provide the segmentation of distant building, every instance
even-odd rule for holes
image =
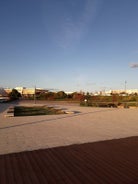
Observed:
[[[109,96],[112,94],[116,94],[120,95],[123,94],[121,95],[126,94],[130,95],[133,94],[138,94],[138,89],[131,89],[125,90],[119,89],[121,90],[116,90],[102,91],[98,91],[93,93],[93,95],[98,96],[96,95]]]
[[[5,88],[0,88],[0,102],[4,102],[8,100],[9,100],[9,98],[7,92],[3,89]]]
[[[22,92],[22,97],[33,97],[35,93],[35,88],[24,88]]]
[[[73,94],[73,92],[70,92],[66,91],[65,93],[68,95]]]
[[[138,94],[138,89],[129,89],[125,90],[112,90],[111,93],[114,94],[121,94],[125,93],[129,95],[132,94]]]
[[[11,91],[12,93],[12,88],[4,88],[4,89],[8,95]]]
[[[22,96],[23,95],[23,91],[27,88],[23,87],[17,87],[15,88],[21,95]]]

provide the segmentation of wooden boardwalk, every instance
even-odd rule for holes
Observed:
[[[0,184],[138,184],[138,137],[131,137],[127,138],[91,143],[87,143],[78,145],[74,145],[63,147],[52,148],[41,150],[31,151],[4,155],[0,155]]]

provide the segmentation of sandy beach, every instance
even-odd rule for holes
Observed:
[[[5,117],[6,112],[9,106],[13,106],[18,104],[0,104],[0,154],[12,153],[31,150],[35,150],[43,148],[49,148],[68,145],[86,143],[91,142],[95,142],[103,140],[108,140],[129,137],[134,136],[138,136],[138,108],[134,108],[136,109],[102,108],[80,107],[79,105],[75,104],[62,103],[54,102],[45,102],[45,104],[49,106],[53,106],[56,108],[60,108],[66,111],[75,112],[73,115],[73,113],[60,115],[34,116],[22,117]],[[29,105],[29,103],[25,102],[21,102],[17,105]],[[40,103],[35,105],[41,105]]]

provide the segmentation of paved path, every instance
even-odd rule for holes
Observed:
[[[27,150],[33,150],[41,148],[46,148],[67,145],[84,143],[110,139],[127,137],[134,136],[138,136],[138,109],[128,109],[106,108],[101,108],[81,107],[75,104],[49,103],[49,105],[69,111],[74,111],[78,113],[72,114],[56,115],[24,117],[12,117],[6,118],[4,116],[6,109],[0,113],[0,154],[24,151]]]

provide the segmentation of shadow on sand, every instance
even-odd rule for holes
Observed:
[[[18,105],[19,104],[19,100],[15,100],[17,101],[7,102],[0,103],[0,114],[7,110],[9,107],[13,105],[14,107],[14,105]]]
[[[1,130],[12,128],[23,126],[27,126],[35,124],[53,121],[62,119],[66,119],[71,118],[77,116],[81,116],[89,114],[93,114],[96,113],[109,111],[109,109],[100,109],[96,111],[85,112],[87,113],[82,113],[78,111],[73,111],[75,112],[77,112],[71,115],[62,116],[50,119],[45,119],[37,121],[29,122],[28,123],[26,122],[27,123],[18,124],[10,126],[6,126],[1,128],[0,129]],[[113,111],[117,109],[115,109],[110,109],[110,111]]]

